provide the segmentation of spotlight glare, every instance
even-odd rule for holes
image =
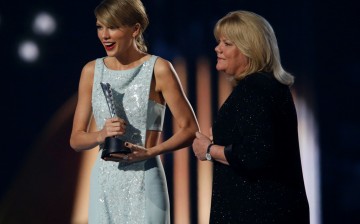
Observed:
[[[18,51],[19,57],[26,62],[33,62],[37,60],[39,56],[39,49],[37,45],[32,41],[25,41],[21,43],[20,43]]]
[[[45,12],[43,12],[36,15],[33,25],[33,30],[36,34],[43,35],[51,35],[56,29],[56,23],[54,17],[49,14]]]

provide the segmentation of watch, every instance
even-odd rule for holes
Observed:
[[[206,155],[205,153],[206,160],[211,161],[212,161],[212,157],[210,153],[210,151],[211,147],[215,144],[212,143],[208,145],[210,146],[207,147]]]

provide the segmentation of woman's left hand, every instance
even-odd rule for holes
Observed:
[[[109,158],[108,156],[106,159],[107,161],[124,162],[136,162],[148,159],[152,157],[149,153],[149,151],[144,147],[127,142],[125,142],[124,146],[130,149],[131,149],[131,153],[127,154],[111,154]]]
[[[196,132],[196,137],[193,142],[192,147],[195,155],[198,159],[202,161],[206,160],[205,153],[206,155],[207,148],[212,142],[210,138],[203,134],[199,132]]]

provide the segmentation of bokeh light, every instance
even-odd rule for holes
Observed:
[[[18,50],[19,57],[26,62],[34,62],[38,59],[39,55],[39,49],[36,43],[30,40],[27,40],[20,43]]]
[[[34,21],[33,25],[33,29],[34,33],[41,35],[50,35],[54,33],[56,29],[56,22],[54,17],[48,13],[44,12],[40,12],[42,13],[37,14]]]

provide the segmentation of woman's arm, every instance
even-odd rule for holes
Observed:
[[[279,155],[278,150],[274,143],[276,136],[276,122],[274,118],[277,98],[275,92],[276,87],[267,79],[259,75],[251,75],[239,83],[239,87],[234,90],[235,92],[233,101],[233,107],[240,108],[239,112],[233,114],[233,119],[236,125],[233,134],[233,140],[231,145],[226,146],[225,155],[228,162],[233,168],[239,172],[245,172],[254,173],[267,171],[275,165]]]
[[[149,153],[153,155],[153,156],[190,146],[192,142],[195,137],[195,134],[199,129],[198,123],[193,110],[183,90],[178,76],[171,63],[159,57],[154,67],[155,79],[156,83],[155,90],[156,92],[160,92],[164,98],[178,127],[178,129],[174,135],[165,141],[160,144],[148,149]]]
[[[115,117],[116,118],[111,118],[106,121],[103,129],[99,131],[91,132],[90,133],[88,129],[90,121],[92,117],[92,107],[91,103],[92,99],[92,90],[94,75],[95,61],[90,61],[92,62],[87,63],[82,70],[80,79],[79,83],[78,94],[78,99],[74,117],[72,131],[70,139],[70,146],[76,151],[91,149],[100,144],[104,142],[105,138],[109,136],[122,135],[125,131],[125,123],[122,119]]]
[[[128,160],[132,162],[143,160],[168,152],[180,149],[191,145],[196,133],[199,129],[198,123],[192,108],[185,95],[178,77],[171,63],[161,58],[158,58],[155,64],[154,70],[155,78],[155,91],[161,94],[169,108],[175,121],[178,126],[176,133],[168,139],[162,143],[146,149],[140,146],[134,145],[131,143],[127,143],[127,147],[132,148],[132,153],[127,156]],[[113,156],[122,160],[122,155],[113,155]]]

